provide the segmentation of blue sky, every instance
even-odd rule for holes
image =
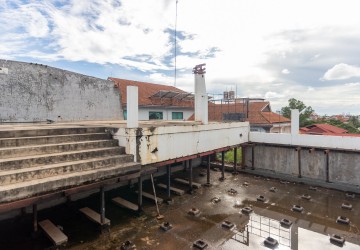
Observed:
[[[177,45],[177,86],[187,91],[193,91],[192,67],[200,63],[207,63],[207,72],[206,79],[208,93],[217,94],[227,90],[237,90],[237,97],[259,97],[268,99],[271,103],[274,111],[286,105],[289,98],[297,98],[312,106],[320,114],[349,113],[355,115],[360,115],[360,16],[357,12],[360,8],[360,2],[356,0],[304,0],[300,1],[276,0],[228,0],[224,1],[208,0],[178,0]],[[6,0],[0,0],[0,58],[41,63],[106,79],[109,76],[172,85],[174,84],[174,48],[175,0]]]

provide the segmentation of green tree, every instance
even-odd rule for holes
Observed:
[[[325,122],[325,123],[341,128],[342,128],[348,131],[348,133],[359,133],[359,130],[351,124],[349,123],[347,124],[342,122],[338,120],[332,119],[329,120]]]
[[[353,127],[358,128],[360,127],[360,123],[359,119],[355,116],[351,116],[349,119],[349,125],[350,123]]]
[[[309,121],[310,116],[314,111],[311,106],[307,106],[301,101],[294,98],[292,98],[288,100],[288,106],[282,107],[281,109],[281,113],[283,116],[288,118],[291,119],[291,109],[298,109],[300,113],[300,118],[299,116],[300,122],[300,127],[302,127],[311,124]]]

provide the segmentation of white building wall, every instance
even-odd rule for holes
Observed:
[[[115,135],[114,138],[119,140],[119,145],[126,147],[126,153],[135,155],[135,160],[144,165],[165,161],[198,154],[222,148],[238,145],[248,141],[249,127],[249,122],[234,122],[232,123],[212,123],[205,125],[196,124],[188,125],[164,126],[148,127],[134,129],[126,128],[120,128]]]
[[[163,120],[172,120],[172,112],[183,112],[183,120],[188,120],[189,117],[194,114],[194,111],[190,109],[185,109],[163,108],[139,108],[139,120],[149,120],[149,111],[154,111],[163,112]]]
[[[360,150],[360,137],[340,136],[313,135],[297,134],[294,135],[290,134],[268,133],[250,132],[249,139],[252,142],[262,143],[277,144],[290,145],[297,146],[310,147],[314,147],[340,149],[356,150]]]

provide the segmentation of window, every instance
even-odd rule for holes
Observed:
[[[127,120],[127,110],[124,110],[123,112],[124,120]]]
[[[183,118],[183,112],[172,112],[172,120],[182,120]]]
[[[149,120],[162,120],[163,118],[163,112],[157,111],[149,111]]]

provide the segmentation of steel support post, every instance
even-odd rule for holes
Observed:
[[[234,153],[234,162],[233,169],[234,167],[233,172],[234,175],[238,174],[237,169],[237,147],[235,147],[233,151]]]
[[[170,199],[171,197],[171,189],[170,191],[171,185],[171,165],[169,165],[171,164],[167,165],[167,198]]]
[[[33,230],[34,236],[38,231],[38,219],[37,208],[37,204],[33,204],[33,212],[32,210],[33,214]]]
[[[141,174],[138,178],[138,211],[142,211],[143,199],[143,182]]]
[[[298,154],[298,178],[302,178],[301,162],[301,148],[299,147],[297,148]]]
[[[245,146],[241,146],[241,168],[244,169],[245,169]]]
[[[207,158],[207,183],[204,185],[208,187],[211,186],[210,179],[210,167],[211,159],[211,155],[208,155]]]
[[[102,225],[104,225],[105,221],[105,195],[104,186],[101,186],[100,189],[100,217],[101,215],[100,220]]]
[[[255,159],[254,154],[255,154],[254,150],[254,146],[253,144],[251,148],[252,152],[251,150],[252,160],[252,170],[256,169],[255,168],[255,164],[254,157]]]
[[[221,153],[221,177],[219,179],[220,181],[224,181],[225,179],[225,153],[223,150]]]
[[[194,192],[193,191],[193,184],[192,186],[193,182],[192,184],[193,180],[193,173],[192,160],[190,160],[192,159],[188,160],[189,172],[189,179],[190,193]]]

